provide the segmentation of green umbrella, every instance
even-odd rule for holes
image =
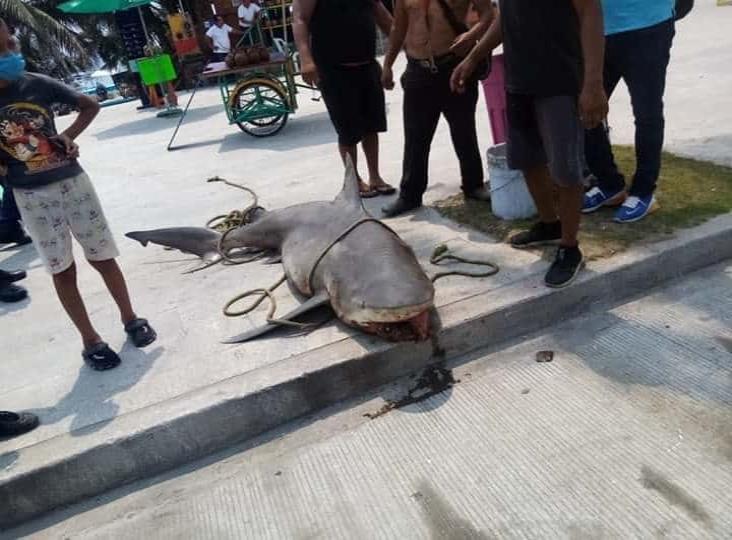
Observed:
[[[152,0],[71,0],[57,6],[62,11],[68,13],[85,13],[90,14],[109,13],[134,8],[150,4]]]
[[[146,43],[150,42],[148,32],[141,9],[142,6],[151,4],[153,0],[71,0],[57,6],[60,10],[66,13],[89,14],[111,13],[117,11],[121,11],[134,8],[137,8],[144,32]]]

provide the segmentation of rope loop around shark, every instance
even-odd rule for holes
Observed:
[[[176,249],[199,256],[210,265],[221,260],[221,251],[230,252],[237,248],[279,251],[287,280],[292,288],[308,299],[297,308],[279,319],[292,322],[306,313],[321,306],[330,305],[338,318],[348,325],[391,341],[423,341],[429,339],[432,333],[430,312],[434,307],[434,285],[419,263],[412,249],[389,227],[369,215],[363,205],[359,192],[358,179],[353,163],[348,159],[342,192],[332,201],[322,201],[300,204],[272,211],[258,210],[246,224],[223,233],[211,229],[188,227],[129,232],[126,236],[146,245],[152,243]],[[240,335],[224,340],[224,343],[244,343],[281,327],[276,323],[268,323]]]

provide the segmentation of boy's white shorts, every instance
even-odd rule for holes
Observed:
[[[74,262],[72,248],[72,234],[83,248],[86,258],[91,261],[102,261],[115,258],[120,255],[95,190],[87,174],[83,173],[77,176],[37,188],[17,188],[13,190],[23,223],[48,271],[55,275],[68,269]]]

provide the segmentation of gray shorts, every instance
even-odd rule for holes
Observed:
[[[553,179],[558,185],[569,186],[582,184],[584,180],[584,130],[579,117],[577,98],[573,96],[538,97],[508,93],[507,98],[508,139],[507,144],[507,157],[509,166],[514,169],[524,170],[547,164]]]

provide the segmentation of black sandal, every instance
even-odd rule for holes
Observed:
[[[120,365],[121,361],[118,355],[105,343],[101,342],[85,350],[82,354],[84,360],[90,368],[96,371],[104,371],[113,369]]]
[[[156,339],[157,335],[146,319],[138,318],[131,321],[125,325],[125,330],[135,346],[139,348],[145,347],[153,343]]]

